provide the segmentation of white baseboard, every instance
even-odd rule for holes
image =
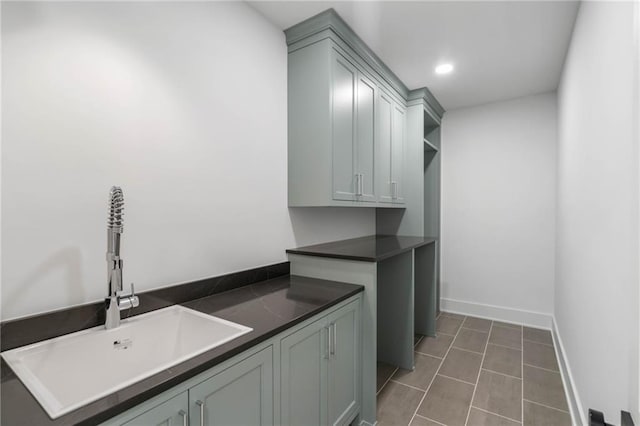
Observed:
[[[554,340],[554,347],[559,365],[565,393],[573,422],[574,425],[579,425],[586,426],[588,423],[587,418],[572,375],[571,370],[561,337],[555,319],[553,321],[552,335]]]
[[[449,312],[480,317],[510,323],[522,324],[533,327],[552,330],[553,318],[552,314],[543,313],[484,304],[450,299],[441,298],[440,303],[441,310]]]

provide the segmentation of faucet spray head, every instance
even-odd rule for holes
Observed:
[[[118,233],[123,233],[123,220],[124,200],[123,193],[121,187],[113,186],[110,191],[109,210],[108,225],[108,229]]]

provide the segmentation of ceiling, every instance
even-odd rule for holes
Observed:
[[[559,82],[579,3],[574,1],[497,1],[493,2],[439,1],[406,2],[402,1],[374,2],[370,1],[254,1],[249,3],[279,28],[285,29],[328,8],[333,8],[409,88],[428,87],[446,110],[555,90]],[[450,75],[442,76],[434,74],[434,67],[441,62],[452,62],[456,67]]]

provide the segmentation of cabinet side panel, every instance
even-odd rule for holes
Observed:
[[[325,40],[300,50],[290,53],[288,57],[288,190],[289,206],[313,206],[330,205],[331,195],[331,163],[330,78],[329,41]]]

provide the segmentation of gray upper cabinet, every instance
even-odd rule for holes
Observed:
[[[379,197],[379,203],[387,203],[404,204],[403,194],[406,127],[406,109],[390,95],[381,89],[378,96],[377,133],[377,161]]]
[[[274,425],[274,418],[273,407],[274,403],[273,380],[273,351],[271,345],[261,351],[223,371],[193,387],[189,390],[190,410],[190,425],[195,426],[221,426]]]
[[[406,108],[397,103],[393,106],[392,123],[391,158],[391,193],[393,203],[404,204],[403,188],[404,180],[404,170],[406,135]]]
[[[341,308],[329,315],[282,339],[281,344],[281,424],[288,426],[348,425],[359,412],[360,392],[360,298]]]
[[[376,207],[381,202],[379,174],[384,173],[379,168],[377,140],[379,128],[379,94],[381,84],[371,72],[346,50],[329,39],[325,39],[289,53],[288,68],[288,146],[289,206],[353,206]]]

